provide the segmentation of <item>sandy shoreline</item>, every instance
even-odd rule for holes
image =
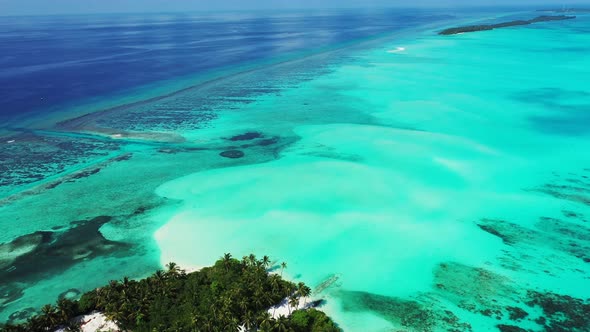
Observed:
[[[119,327],[113,322],[107,319],[105,315],[99,312],[95,312],[88,315],[80,316],[73,320],[77,323],[80,323],[81,331],[84,332],[95,332],[99,331],[104,332],[116,332],[120,331]],[[56,332],[65,332],[67,331],[64,327],[55,331]]]

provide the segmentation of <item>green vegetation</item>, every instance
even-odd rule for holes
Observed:
[[[440,32],[439,31],[439,35],[451,35],[470,32],[485,31],[508,27],[528,25],[541,22],[558,21],[567,20],[577,18],[574,16],[567,16],[563,15],[549,16],[544,15],[528,20],[518,20],[493,24],[477,25],[458,27],[446,29]]]
[[[43,307],[40,314],[29,319],[26,323],[19,325],[6,325],[1,330],[6,332],[29,331],[53,331],[59,327],[65,327],[72,332],[80,329],[72,322],[75,317],[95,311],[99,311],[118,324],[121,329],[134,332],[171,331],[237,331],[241,325],[248,331],[332,332],[341,330],[324,313],[315,309],[299,309],[300,297],[305,303],[312,290],[303,283],[295,284],[284,280],[278,274],[268,274],[267,270],[270,266],[270,260],[266,255],[259,261],[254,255],[246,256],[241,260],[233,259],[230,254],[225,254],[214,266],[205,268],[200,271],[187,274],[174,263],[167,264],[167,271],[158,271],[148,278],[138,281],[125,278],[121,281],[112,281],[106,286],[84,294],[79,301],[60,299],[55,306],[47,305]],[[292,313],[290,317],[280,317],[274,320],[267,311],[270,307],[277,305],[287,298]],[[281,263],[281,271],[286,268],[286,263]]]

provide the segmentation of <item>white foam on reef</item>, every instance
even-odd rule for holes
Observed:
[[[10,144],[15,142],[15,140],[9,140],[5,142],[8,144]]]
[[[407,49],[404,47],[397,47],[396,49],[388,50],[387,53],[397,53],[405,51]]]

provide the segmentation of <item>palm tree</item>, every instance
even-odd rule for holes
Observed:
[[[234,317],[228,316],[225,321],[223,332],[224,331],[232,332],[240,330],[239,329],[239,324],[238,320]]]
[[[213,330],[215,326],[215,318],[211,319],[213,318],[206,316],[204,319],[204,325],[205,331],[213,331]]]
[[[57,314],[62,324],[65,324],[74,317],[71,317],[76,314],[77,308],[77,303],[71,300],[64,298],[58,300],[57,305]]]
[[[265,269],[267,269],[269,267],[271,262],[269,256],[265,255],[264,257],[263,255],[262,264]]]
[[[229,272],[229,267],[231,262],[232,256],[230,253],[225,253],[223,257],[221,258],[226,269],[226,272]]]
[[[66,329],[66,331],[71,332],[81,332],[82,330],[80,325],[81,324],[73,321],[71,321],[66,324],[65,323]]]
[[[288,320],[285,316],[281,315],[275,322],[273,326],[273,331],[282,332],[287,332],[289,331],[288,324],[289,321]]]
[[[249,263],[250,261],[251,266],[255,266],[257,259],[256,261],[256,256],[254,254],[250,254],[248,257]]]
[[[41,314],[43,325],[47,328],[51,329],[57,325],[58,323],[58,318],[56,310],[52,305],[48,304],[44,306],[43,306],[41,310],[42,314]]]
[[[287,264],[286,262],[282,262],[281,265],[281,278],[283,274],[283,271],[286,267],[287,269]]]
[[[242,312],[246,313],[248,310],[249,305],[247,301],[245,299],[241,299],[238,304],[239,307]]]
[[[273,300],[277,300],[275,299],[280,296],[279,292],[280,286],[280,277],[275,274],[274,274],[270,276],[270,281],[271,289],[272,293],[271,293]],[[276,310],[276,306],[277,305],[273,306],[273,317],[274,315]]]
[[[298,294],[294,294],[290,296],[288,301],[289,307],[288,305],[289,310],[289,314],[291,314],[291,311],[294,307],[296,311],[297,310],[299,305],[299,297],[296,295]]]
[[[274,320],[271,315],[267,312],[266,311],[262,313],[258,316],[257,322],[258,320],[258,326],[260,327],[259,331],[270,331],[272,324]]]
[[[169,276],[173,276],[174,277],[179,275],[180,274],[180,270],[177,264],[173,262],[171,262],[166,265],[166,266],[168,269],[169,270],[165,273]]]
[[[302,282],[299,282],[298,285],[298,292],[300,297],[304,298],[304,307],[305,309],[307,299],[311,294],[311,288],[306,285]]]
[[[259,287],[254,290],[253,295],[253,302],[255,306],[257,309],[261,309],[265,307],[267,303],[266,302],[265,293],[262,289],[262,288]]]
[[[244,327],[245,331],[249,332],[251,331],[255,331],[256,329],[256,321],[252,313],[253,312],[248,311],[243,317],[242,320],[242,324]]]
[[[154,282],[157,287],[161,289],[163,288],[162,285],[163,285],[166,278],[164,271],[160,270],[158,270],[154,273],[153,278]]]

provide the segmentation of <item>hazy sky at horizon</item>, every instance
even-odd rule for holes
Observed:
[[[146,12],[204,11],[211,10],[247,10],[270,9],[327,8],[400,6],[409,7],[427,6],[446,7],[451,7],[481,5],[545,5],[550,4],[570,6],[584,4],[590,5],[590,0],[569,0],[565,1],[551,0],[414,0],[408,5],[408,1],[392,0],[219,0],[215,1],[209,0],[0,0],[0,16],[7,15],[61,14],[86,13]]]

